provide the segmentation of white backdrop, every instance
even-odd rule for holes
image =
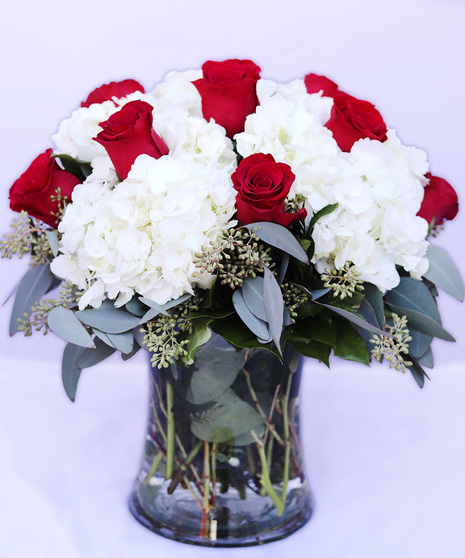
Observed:
[[[93,88],[103,83],[132,76],[150,90],[171,69],[199,68],[206,59],[250,58],[262,67],[262,75],[283,82],[312,72],[325,74],[354,96],[375,102],[389,127],[396,128],[403,142],[426,149],[433,173],[450,181],[461,198],[465,181],[463,128],[465,124],[463,107],[465,34],[465,5],[459,0],[337,0],[313,1],[239,0],[230,4],[209,0],[160,2],[156,0],[83,0],[79,3],[54,0],[31,3],[24,0],[3,0],[0,34],[1,71],[0,106],[1,139],[0,160],[0,232],[6,232],[13,214],[8,207],[8,188],[38,154],[50,146],[50,137]],[[318,507],[308,527],[286,541],[260,549],[247,549],[249,556],[279,555],[292,550],[296,556],[329,557],[462,557],[465,549],[460,530],[465,526],[465,413],[462,402],[465,389],[464,307],[443,294],[440,303],[445,327],[456,335],[457,344],[434,343],[436,366],[424,391],[418,390],[411,378],[377,365],[371,369],[334,361],[332,372],[308,363],[304,385],[305,437],[309,473]],[[200,548],[178,547],[145,531],[131,520],[124,501],[136,471],[145,420],[145,373],[117,360],[84,374],[75,406],[68,402],[60,385],[60,362],[63,342],[51,336],[7,337],[11,301],[0,313],[0,557],[90,557],[163,556],[181,551],[190,556],[199,556]],[[436,240],[452,254],[465,276],[463,250],[465,219],[461,213]],[[9,293],[27,268],[27,262],[0,260],[1,298]]]

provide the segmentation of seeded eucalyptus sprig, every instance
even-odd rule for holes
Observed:
[[[53,253],[48,240],[46,226],[39,220],[29,216],[26,211],[21,211],[18,216],[13,219],[11,223],[12,232],[3,235],[3,237],[0,241],[0,257],[11,259],[14,255],[21,259],[25,255],[29,254],[31,256],[30,265],[39,265],[50,262],[53,258]]]

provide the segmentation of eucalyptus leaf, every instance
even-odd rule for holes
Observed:
[[[269,222],[257,222],[244,226],[248,229],[263,241],[293,256],[297,259],[307,264],[309,263],[307,255],[297,239],[295,237],[288,229],[278,224]]]
[[[148,352],[150,352],[146,344],[143,343],[144,338],[146,334],[142,332],[140,327],[135,327],[132,331],[134,339],[140,347]]]
[[[389,305],[413,310],[418,313],[426,315],[439,324],[441,324],[441,318],[435,301],[426,285],[421,281],[408,277],[401,277],[399,285],[395,288],[385,294],[384,299]]]
[[[125,306],[126,310],[132,314],[141,317],[145,314],[147,310],[146,305],[141,302],[137,297],[133,297]]]
[[[104,302],[100,308],[83,310],[76,312],[76,317],[83,323],[106,333],[116,334],[126,332],[139,325],[140,319],[133,315],[123,309],[115,308],[112,302],[108,300]]]
[[[376,317],[376,324],[381,330],[384,326],[384,307],[383,298],[381,293],[378,288],[374,285],[369,283],[364,283],[364,291],[365,299],[370,305],[373,310]]]
[[[283,252],[281,257],[279,274],[278,277],[278,284],[282,284],[285,275],[288,267],[289,261],[289,254],[285,252]]]
[[[409,324],[415,329],[425,334],[433,337],[437,337],[446,341],[453,342],[455,341],[454,337],[447,332],[439,323],[427,315],[419,312],[410,308],[397,307],[391,304],[390,305],[391,310],[400,316],[406,315]]]
[[[116,349],[110,339],[109,335],[95,328],[92,329],[92,330],[96,337],[102,341],[107,345],[112,348]]]
[[[419,364],[428,368],[433,368],[434,366],[434,360],[433,353],[431,347],[428,348],[428,349],[422,357],[418,359]]]
[[[410,356],[412,362],[412,366],[408,367],[408,369],[412,375],[416,382],[418,386],[422,389],[424,387],[425,379],[429,377],[425,372],[422,367],[416,359]]]
[[[165,311],[170,309],[186,301],[193,296],[191,295],[193,294],[186,293],[185,294],[181,296],[177,299],[172,300],[162,305],[162,306]]]
[[[142,325],[152,320],[157,317],[160,313],[160,311],[155,308],[150,308],[141,318],[138,325]],[[163,315],[168,316],[170,315],[163,311]]]
[[[58,255],[59,247],[59,242],[57,234],[58,233],[54,230],[46,230],[45,233],[47,237],[49,244],[53,254],[55,257]]]
[[[91,336],[90,335],[72,311],[64,307],[60,306],[52,309],[48,316],[48,324],[51,330],[57,335],[72,344],[88,348],[94,348],[95,346]]]
[[[409,343],[409,353],[416,358],[420,360],[421,357],[429,350],[433,337],[425,334],[409,326],[409,332],[412,339]]]
[[[264,283],[263,288],[264,298],[267,320],[272,337],[277,349],[281,352],[280,342],[283,326],[284,303],[283,301],[281,289],[273,274],[268,267],[264,267]]]
[[[82,347],[70,343],[65,346],[62,362],[62,381],[66,394],[73,403],[75,400],[76,392],[82,369],[77,365],[80,359],[86,349]]]
[[[114,347],[123,354],[129,354],[133,350],[134,342],[134,338],[132,330],[118,334],[108,334],[108,338]]]
[[[424,275],[427,279],[439,287],[458,300],[463,301],[464,297],[464,284],[459,271],[449,255],[440,247],[429,245],[426,256],[429,261],[429,269]]]
[[[139,297],[140,302],[141,302],[150,308],[154,310],[156,310],[156,312],[155,316],[160,313],[164,315],[169,317],[169,314],[163,306],[145,297]]]
[[[233,305],[238,315],[251,332],[255,334],[258,337],[264,340],[268,339],[271,340],[271,335],[267,323],[257,317],[250,311],[245,303],[241,290],[236,289],[232,297]]]
[[[88,348],[83,351],[80,355],[77,363],[77,367],[81,369],[91,367],[101,362],[110,356],[115,352],[115,348],[110,347],[100,339],[95,339],[95,348]]]
[[[267,322],[267,318],[264,299],[264,279],[261,277],[257,277],[253,278],[249,277],[244,280],[242,287],[242,295],[247,308],[258,318]]]
[[[41,264],[30,268],[20,281],[16,294],[10,319],[9,332],[10,336],[14,335],[18,330],[19,324],[18,319],[23,318],[25,313],[30,313],[31,307],[42,298],[54,282],[55,277],[50,270],[50,264]]]
[[[211,401],[215,401],[219,399],[226,390],[232,385],[238,374],[244,364],[246,352],[245,350],[239,352],[232,346],[224,342],[224,345],[219,347],[211,344],[204,345],[197,351],[194,365],[187,368],[186,373],[191,372],[191,378],[186,394],[187,400],[197,405],[201,405]]]
[[[194,417],[191,424],[191,430],[193,434],[201,440],[208,442],[219,443],[234,441],[239,436],[262,428],[264,420],[258,412],[250,405],[242,400],[229,388],[217,401],[214,406],[206,410],[194,413]]]

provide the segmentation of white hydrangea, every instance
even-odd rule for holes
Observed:
[[[319,272],[328,267],[342,268],[347,261],[355,264],[361,280],[373,283],[383,291],[394,288],[400,279],[395,266],[400,266],[417,278],[426,272],[428,263],[424,256],[428,245],[426,221],[416,216],[423,198],[424,176],[428,169],[425,153],[419,149],[403,146],[391,129],[386,142],[363,139],[355,143],[350,153],[344,153],[338,147],[330,132],[324,125],[329,117],[333,100],[319,94],[307,95],[303,80],[296,80],[288,84],[278,84],[269,80],[260,80],[257,88],[260,104],[255,113],[247,117],[244,132],[235,136],[239,153],[244,157],[259,152],[272,154],[277,161],[289,164],[296,177],[289,198],[299,194],[305,197],[309,220],[315,212],[330,204],[338,204],[337,209],[317,222],[314,230],[315,252],[313,260]]]
[[[222,229],[228,227],[234,212],[235,193],[230,182],[231,167],[220,168],[201,164],[193,160],[164,156],[157,160],[142,154],[137,159],[126,180],[114,186],[93,174],[74,190],[72,202],[68,207],[58,229],[63,235],[60,248],[61,253],[51,264],[54,273],[73,282],[85,293],[80,302],[80,308],[90,305],[98,308],[105,296],[116,301],[116,306],[124,305],[136,292],[162,304],[187,292],[192,293],[194,284],[207,288],[211,283],[211,277],[199,274],[193,262],[195,255],[213,240]]]
[[[188,116],[193,116],[202,117],[202,112],[201,97],[197,89],[192,83],[198,79],[202,78],[202,70],[188,70],[186,71],[174,71],[167,74],[162,82],[156,85],[152,93],[156,104],[162,111],[169,105],[179,107],[186,111]]]

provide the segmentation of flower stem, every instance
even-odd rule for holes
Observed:
[[[165,478],[169,479],[173,476],[174,460],[175,432],[173,408],[173,389],[171,383],[167,382],[166,385],[166,397],[167,403],[166,407],[167,419],[167,430],[166,434],[167,438],[166,443],[166,471]]]
[[[158,468],[163,457],[163,453],[159,452],[154,458],[151,466],[144,480],[144,484],[148,484],[150,480],[155,474]]]
[[[283,402],[283,422],[285,441],[285,453],[283,473],[283,482],[282,495],[281,495],[283,506],[285,502],[287,493],[287,489],[289,478],[289,466],[290,458],[291,442],[289,424],[289,401],[290,389],[293,375],[290,373],[285,396]]]
[[[252,429],[251,433],[255,440],[256,441],[261,463],[262,467],[261,478],[261,482],[266,491],[272,500],[278,512],[279,517],[284,511],[284,503],[279,497],[274,489],[269,475],[267,459],[264,446],[262,442],[256,435]]]

